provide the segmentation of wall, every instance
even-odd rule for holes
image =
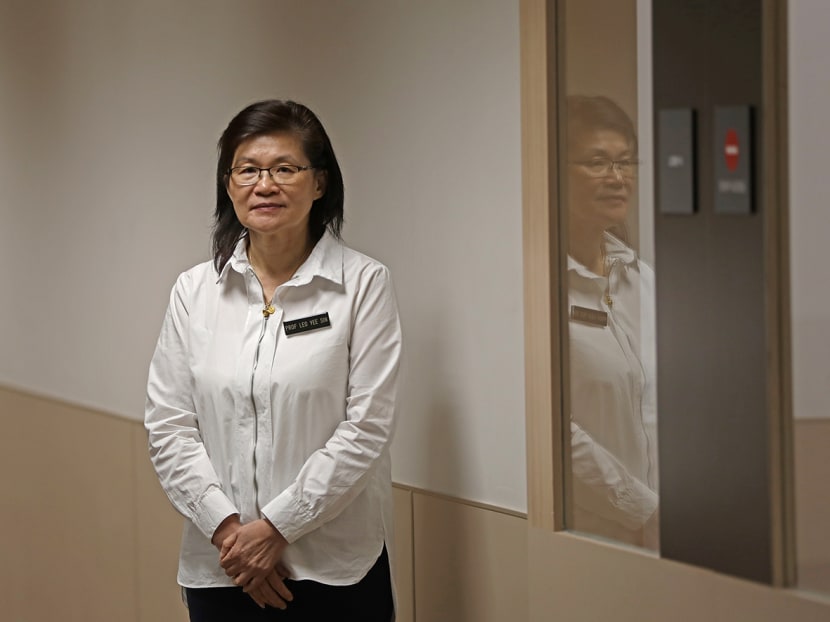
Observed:
[[[824,121],[830,102],[830,86],[825,78],[826,62],[830,54],[830,42],[822,25],[830,21],[830,5],[820,0],[791,0],[789,10],[789,55],[790,225],[794,411],[798,424],[796,428],[796,516],[799,584],[802,588],[820,590],[830,595],[830,547],[828,533],[830,522],[830,499],[826,493],[828,474],[827,456],[830,451],[830,409],[826,398],[830,377],[830,367],[827,362],[830,351],[830,314],[826,287],[827,279],[821,258],[825,232],[830,231],[830,214],[825,205],[827,146],[830,142],[830,129]]]
[[[830,367],[826,364],[830,349],[830,306],[825,285],[828,281],[822,256],[826,233],[830,230],[830,212],[826,205],[826,179],[827,147],[830,142],[830,131],[826,122],[830,99],[830,83],[825,79],[827,59],[830,55],[830,44],[824,26],[830,22],[830,4],[819,0],[791,0],[789,11],[789,54],[790,182],[791,194],[790,219],[792,295],[794,401],[796,418],[830,418],[826,389],[830,382]]]
[[[252,99],[274,95],[299,98],[318,110],[333,134],[347,176],[350,242],[390,263],[395,274],[409,345],[405,414],[396,445],[396,504],[400,541],[402,620],[551,620],[685,620],[773,622],[827,620],[830,605],[787,590],[775,590],[580,538],[531,530],[515,511],[525,508],[521,332],[517,3],[426,0],[415,4],[396,1],[217,2],[143,0],[140,4],[1,0],[0,15],[0,251],[0,383],[23,390],[0,390],[0,529],[10,536],[0,574],[0,600],[20,619],[174,621],[184,617],[173,582],[179,520],[166,503],[145,461],[140,417],[144,377],[170,284],[178,271],[207,256],[214,141],[231,114]],[[796,450],[814,465],[828,466],[809,444],[819,436],[806,429]],[[829,476],[820,472],[803,488],[808,503]],[[826,526],[827,504],[801,513]],[[794,0],[800,10],[823,11],[823,3]],[[435,495],[435,491],[491,504],[499,509]],[[804,550],[828,540],[816,531]],[[814,188],[820,175],[798,184]]]
[[[295,98],[310,105],[328,126],[344,171],[347,193],[345,238],[350,244],[388,263],[395,278],[407,345],[402,415],[394,451],[396,481],[523,512],[525,506],[518,54],[518,10],[516,2],[458,0],[411,3],[368,0],[359,2],[207,1],[105,3],[95,0],[45,0],[36,4],[5,0],[0,5],[0,185],[4,190],[0,208],[0,291],[14,293],[0,299],[0,383],[133,419],[141,419],[146,371],[171,286],[178,272],[208,257],[210,217],[213,206],[215,142],[230,117],[248,102],[267,97]]]
[[[658,209],[655,215],[656,262],[657,406],[659,421],[661,555],[760,581],[772,581],[770,534],[774,518],[768,513],[775,491],[769,464],[771,439],[768,427],[773,382],[768,379],[767,315],[764,307],[771,285],[763,268],[772,246],[764,243],[766,187],[757,175],[750,191],[757,197],[754,213],[743,216],[717,214],[719,139],[715,139],[717,106],[742,104],[761,112],[764,77],[762,70],[762,0],[664,0],[653,7],[653,85],[655,110],[689,107],[695,112],[695,214],[683,217]],[[745,154],[747,159],[760,163],[760,139]]]

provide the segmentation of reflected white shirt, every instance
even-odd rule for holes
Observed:
[[[239,513],[243,524],[266,516],[289,542],[283,559],[295,579],[309,579],[337,586],[357,583],[374,564],[385,542],[391,550],[392,528],[390,445],[394,425],[401,338],[397,307],[388,271],[382,264],[348,248],[326,232],[293,278],[275,290],[273,315],[264,317],[261,286],[247,259],[245,239],[241,240],[219,276],[209,261],[182,273],[174,286],[149,373],[145,419],[152,462],[171,503],[186,517],[177,580],[184,587],[212,587],[233,585],[220,566],[217,549],[209,542],[217,526],[230,514]],[[331,325],[286,336],[283,324],[327,313]]]
[[[607,313],[607,326],[569,320],[570,358],[572,465],[576,509],[574,525],[577,529],[639,544],[637,532],[651,516],[658,506],[655,368],[654,274],[651,268],[639,261],[634,251],[612,235],[605,234],[606,256],[611,265],[608,277],[597,275],[572,258],[568,257],[569,307],[577,306]],[[606,292],[611,295],[612,305],[607,305]]]

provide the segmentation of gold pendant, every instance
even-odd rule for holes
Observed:
[[[275,309],[273,305],[269,305],[263,309],[263,316],[267,318],[268,316],[272,315],[275,311]]]
[[[605,301],[607,305],[609,308],[613,306],[613,301],[611,296],[608,292],[605,295]]]

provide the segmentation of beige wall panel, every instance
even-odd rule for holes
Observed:
[[[527,618],[527,520],[514,516],[420,493],[414,493],[415,591],[415,612],[417,622],[524,622]]]
[[[141,424],[131,422],[133,445],[134,467],[136,482],[135,506],[136,510],[138,552],[137,561],[138,622],[183,622],[188,620],[187,610],[182,602],[180,589],[176,581],[179,548],[183,519],[173,508],[160,486],[149,459],[146,432]]]
[[[133,513],[132,424],[123,420],[0,388],[0,500],[0,532],[5,533],[0,568],[0,598],[3,620],[30,622],[52,620],[87,622],[135,622],[136,592],[135,518]]]
[[[608,621],[620,622],[654,620],[684,622],[700,619],[689,614],[693,609],[709,611],[701,595],[694,590],[674,590],[664,574],[653,573],[651,586],[646,587],[642,579],[657,562],[655,558],[572,536],[533,529],[529,534],[529,565],[531,610],[530,621],[548,620],[555,611],[569,622]],[[653,617],[656,611],[672,611],[670,616],[663,618]]]
[[[798,584],[801,588],[819,590],[830,594],[830,495],[827,490],[830,476],[830,419],[804,420],[795,419],[794,441],[797,559]]]
[[[395,526],[395,550],[394,571],[398,602],[397,617],[397,622],[414,622],[414,587],[413,564],[412,492],[406,488],[393,487],[394,514]]]
[[[529,531],[530,622],[547,622],[555,617],[570,622],[764,622],[818,622],[830,619],[830,602],[818,602],[789,591],[775,589],[670,561],[657,559],[645,554],[565,534],[533,529]]]

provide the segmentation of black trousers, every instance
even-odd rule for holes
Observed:
[[[393,610],[391,579],[387,552],[385,546],[380,556],[367,575],[357,584],[346,586],[332,586],[308,580],[294,581],[286,578],[285,583],[294,598],[285,611],[269,607],[262,609],[239,587],[215,588],[189,588],[185,590],[191,622],[324,622],[330,620],[361,622],[391,622]]]

